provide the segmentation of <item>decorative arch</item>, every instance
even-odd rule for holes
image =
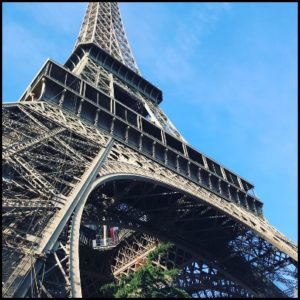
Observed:
[[[155,172],[155,165],[150,171],[132,162],[128,162],[106,161],[101,172],[89,189],[87,196],[81,199],[74,213],[72,221],[70,253],[70,267],[71,293],[72,297],[82,297],[80,276],[79,257],[79,234],[82,215],[85,206],[92,192],[107,184],[114,181],[125,180],[144,182],[157,185],[183,194],[211,208],[217,212],[227,216],[231,220],[237,221],[236,223],[248,228],[252,237],[258,236],[258,240],[263,240],[255,229],[256,225],[244,216],[248,213],[243,210],[241,214],[234,213],[234,207],[229,203],[221,203],[226,200],[220,199],[213,199],[214,195],[202,189],[198,186],[194,187],[192,183],[182,181],[182,177],[177,181],[173,174],[172,180],[166,176]],[[263,287],[258,288],[258,292],[253,290],[246,277],[239,280],[237,277],[230,275],[225,266],[222,272],[239,283],[254,294],[260,295],[275,293],[272,295],[282,295],[280,290],[269,280],[267,284]],[[207,261],[210,261],[210,255],[203,250],[201,256],[206,258]],[[186,248],[189,252],[199,256],[193,249]],[[253,284],[258,278],[251,278]],[[240,243],[241,248],[246,246]],[[180,240],[176,241],[180,245]]]

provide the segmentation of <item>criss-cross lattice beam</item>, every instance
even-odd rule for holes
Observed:
[[[76,48],[79,43],[94,43],[134,71],[139,74],[139,71],[128,42],[121,18],[119,8],[117,2],[89,2],[85,15],[75,47]]]
[[[176,246],[172,246],[165,255],[161,256],[156,260],[152,261],[153,265],[159,266],[164,269],[179,268],[181,271],[174,284],[187,291],[192,296],[216,298],[217,297],[243,297],[247,298],[253,296],[253,294],[226,277],[216,269],[208,266],[199,257],[195,257],[188,252]],[[135,233],[121,244],[117,252],[113,261],[112,268],[113,274],[118,281],[122,275],[128,275],[143,266],[147,259],[148,254],[157,247],[159,240],[149,235]]]

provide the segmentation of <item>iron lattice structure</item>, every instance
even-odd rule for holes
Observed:
[[[154,262],[164,268],[180,267],[181,272],[175,283],[194,297],[292,297],[295,289],[297,277],[297,247],[282,234],[269,224],[263,215],[262,202],[250,192],[254,187],[250,182],[192,148],[184,139],[159,107],[163,93],[140,75],[126,38],[117,3],[89,3],[74,51],[63,66],[48,59],[17,103],[3,104],[2,111],[3,163],[2,238],[2,291],[4,297],[101,297],[99,288],[104,284],[136,270],[159,241],[171,241],[174,245],[165,256]],[[116,226],[121,229],[118,236],[118,242],[108,249],[97,248],[93,245],[98,226]]]

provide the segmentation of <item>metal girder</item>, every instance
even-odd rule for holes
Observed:
[[[120,214],[120,218],[124,220],[122,221],[115,219],[116,224],[124,224],[120,226],[128,226],[128,224],[137,224],[138,231],[139,230],[146,230],[146,223],[137,220],[134,218],[139,218],[143,213],[141,212],[137,215],[135,215],[135,211],[131,216],[133,218],[127,217],[128,220],[124,223],[125,219]],[[261,290],[257,293],[256,291],[255,294],[260,295],[271,293],[272,288],[273,290],[274,295],[283,295],[274,285],[271,289],[272,284],[271,283],[267,283],[268,279],[264,278],[266,287],[261,286],[260,288],[258,284],[255,289]],[[225,256],[224,258],[220,256],[220,260],[219,262],[220,264],[215,268],[220,269],[221,265],[224,264],[224,268],[230,270],[230,273],[233,274],[235,269],[232,268],[235,264],[234,260],[235,261],[238,257],[237,255],[235,259],[235,257]],[[253,283],[256,282],[261,281],[260,277],[257,275],[259,274],[254,272],[251,276],[250,273],[243,279],[242,273],[237,273],[236,275],[241,279],[240,283],[246,284],[248,291],[251,285],[251,280]],[[116,216],[117,211],[115,210],[108,210],[108,207],[106,207],[106,223],[109,222],[113,224],[113,220],[109,221],[107,218],[110,214]],[[159,224],[163,224],[160,222],[164,222],[164,218],[161,220],[158,219],[151,221],[153,219],[150,217],[151,218],[147,218],[147,222],[152,222]],[[158,235],[159,229],[157,228],[152,228],[152,233],[156,232]],[[117,202],[114,202],[113,206],[117,206]],[[238,277],[234,276],[234,281],[236,281]],[[216,239],[212,238],[212,241],[216,241],[219,239]],[[218,253],[214,253],[215,257],[217,257]],[[223,236],[223,241],[224,239],[227,236]],[[131,198],[127,196],[127,200]],[[177,233],[179,233],[178,229],[177,227]],[[193,237],[194,242],[195,241],[195,237]],[[174,216],[174,217],[176,221],[176,216]],[[189,233],[192,233],[191,229]],[[210,258],[211,261],[214,258]],[[224,223],[223,227],[226,226]],[[163,231],[161,234],[164,235]],[[128,211],[126,213],[128,216]],[[230,258],[231,259],[229,261],[228,258]],[[233,265],[230,267],[231,263]],[[215,235],[216,231],[214,231]],[[240,231],[241,233],[244,231]],[[233,228],[235,228],[234,225]],[[231,237],[234,238],[234,236]],[[199,237],[196,238],[199,239]],[[130,210],[129,213],[130,215]],[[206,231],[208,230],[203,230]],[[170,236],[168,237],[171,238]],[[229,235],[228,238],[230,237]]]
[[[169,184],[171,183],[165,180],[172,174],[167,172],[160,167],[146,158],[128,148],[124,148],[118,144],[117,149],[121,155],[115,157],[109,156],[107,161],[101,169],[102,176],[108,172],[108,174],[113,174],[116,166],[118,172],[121,171],[125,174],[134,173],[139,169],[141,171],[142,176],[148,176],[154,178],[158,176],[154,174],[162,174],[165,172],[165,176],[159,178],[160,185],[164,181]],[[202,217],[202,222],[212,219],[208,215],[212,209],[211,205],[206,207],[199,203],[191,204],[190,199],[191,196],[185,197],[178,195],[178,190],[174,189],[172,192],[166,193],[157,193],[156,189],[159,185],[155,183],[143,190],[144,192],[148,190],[149,195],[156,194],[157,197],[162,196],[177,195],[173,199],[177,201],[178,204],[174,206],[172,210],[173,218],[176,217],[176,214],[180,214],[178,219],[186,220],[186,224],[195,220],[197,220],[197,214],[200,221]],[[133,204],[135,205],[142,204],[142,197],[137,197],[136,190],[137,185],[134,177],[131,177],[132,183],[131,188],[123,189],[123,193],[120,193],[120,189],[115,189],[117,198],[126,199],[130,200],[134,198]],[[146,206],[141,210],[139,211],[132,207],[130,210],[127,210],[128,213],[139,218],[143,217],[145,214],[144,209],[147,213],[156,212],[160,213],[159,209],[154,209],[150,207],[147,212]],[[177,176],[173,176],[172,182],[176,183],[176,189],[182,185],[187,185],[182,190],[192,186],[186,182],[188,181],[183,181]],[[134,163],[135,159],[143,163],[143,167],[141,168]],[[190,195],[195,195],[200,190],[198,186],[195,191],[190,193]],[[116,164],[111,164],[116,159],[122,161],[122,163]],[[222,212],[226,211],[227,215],[229,213],[225,205]],[[75,250],[77,240],[75,237],[74,242],[74,248]],[[149,174],[147,171],[148,165],[151,170]],[[153,173],[156,168],[159,169],[159,172]],[[186,232],[193,233],[187,227]],[[32,152],[30,157],[34,158],[34,153]],[[123,153],[127,158],[124,162]],[[76,266],[77,258],[73,260]],[[201,197],[205,197],[206,193],[203,193]],[[172,204],[171,203],[169,198],[168,205]],[[92,188],[97,188],[94,184]],[[80,209],[84,206],[83,202]],[[78,274],[76,271],[72,274]],[[167,221],[166,217],[163,221]],[[143,224],[144,220],[140,223]],[[230,213],[231,216],[234,215]]]
[[[137,65],[135,61],[126,37],[121,18],[118,6],[116,2],[95,2],[93,3],[89,3],[80,31],[75,47],[81,43],[92,42],[99,46],[113,56],[126,65],[134,71],[139,73]]]
[[[250,292],[220,274],[217,269],[214,269],[209,267],[196,257],[179,247],[173,246],[166,255],[157,260],[152,262],[155,265],[159,266],[164,269],[173,268],[179,268],[182,270],[179,276],[176,280],[176,284],[192,295],[197,292],[204,294],[206,289],[214,297],[225,297],[241,295],[243,293],[245,297],[249,297],[254,296]],[[114,259],[114,262],[112,268],[114,276],[118,279],[122,275],[127,275],[136,270],[144,264],[149,253],[156,248],[156,246],[159,242],[159,240],[144,234],[136,234],[121,244]]]
[[[94,178],[97,174],[102,164],[105,157],[106,150],[107,152],[111,146],[113,141],[110,140],[106,148],[100,150],[97,156],[93,160],[93,162],[87,171],[83,175],[81,180],[67,200],[64,208],[58,212],[58,214],[53,221],[45,230],[48,234],[38,247],[37,252],[38,253],[46,250],[50,251],[69,218],[80,200],[89,188],[89,186],[93,181]]]
[[[255,197],[248,194],[251,184],[190,147],[158,105],[163,100],[161,91],[141,77],[127,40],[117,3],[89,3],[73,54],[63,67],[48,60],[23,95],[20,104],[3,104],[3,221],[4,279],[3,296],[51,297],[97,295],[88,289],[99,289],[100,285],[135,270],[144,263],[149,252],[154,249],[159,239],[173,241],[175,246],[164,259],[152,262],[164,268],[179,266],[182,270],[176,284],[196,297],[217,297],[288,296],[295,287],[297,247],[263,218],[260,210],[263,204]],[[108,251],[98,252],[87,243],[80,242],[84,223],[93,225],[99,224],[124,226],[123,232],[116,247]]]
[[[16,154],[21,151],[27,150],[29,148],[39,144],[65,131],[67,129],[63,128],[57,128],[53,130],[30,140],[23,143],[18,143],[16,146],[12,145],[10,147],[6,148],[4,152],[2,154],[2,159],[8,159]]]

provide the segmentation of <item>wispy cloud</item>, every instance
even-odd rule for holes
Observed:
[[[175,38],[169,38],[169,42],[168,44],[159,55],[156,61],[155,65],[159,72],[157,74],[161,79],[170,80],[175,83],[180,81],[184,78],[190,77],[192,74],[192,63],[191,59],[202,43],[205,36],[211,34],[218,24],[219,19],[223,16],[223,14],[230,10],[231,8],[230,4],[219,4],[203,3],[197,5],[191,10],[189,10],[185,18],[184,22],[177,22],[176,26],[172,35]]]
[[[132,4],[128,10],[128,6],[123,6],[123,13],[125,17],[125,27],[130,29],[130,44],[132,45],[133,51],[137,53],[138,62],[148,61],[152,60],[152,72],[150,69],[148,74],[155,80],[170,81],[174,83],[178,82],[192,75],[192,58],[197,52],[201,43],[205,37],[213,32],[222,16],[231,10],[231,5],[227,3],[205,3],[193,4],[192,6],[188,3],[158,4],[142,4]],[[139,11],[143,10],[142,18],[139,18]],[[172,4],[173,10],[170,14],[170,7]],[[166,28],[170,31],[166,36]]]

